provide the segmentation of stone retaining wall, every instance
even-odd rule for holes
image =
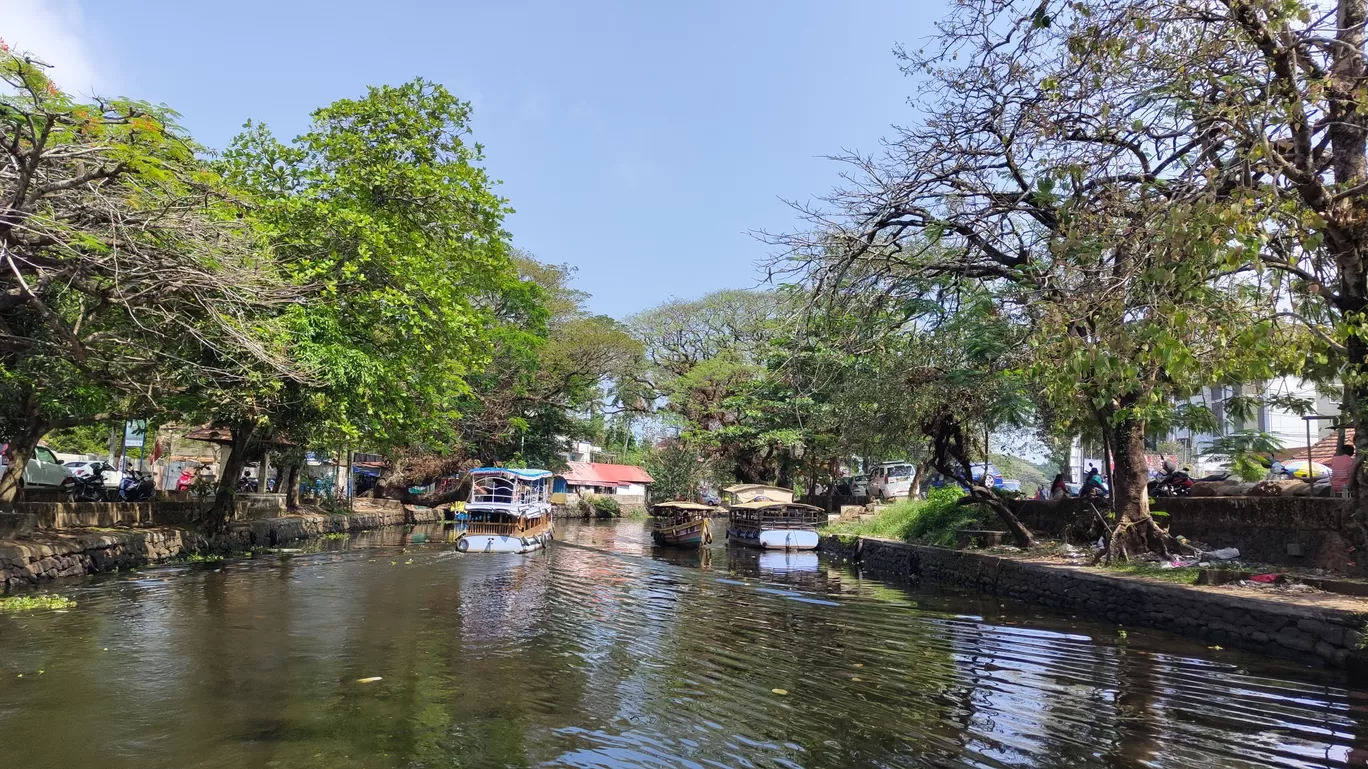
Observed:
[[[0,541],[0,587],[11,587],[59,577],[76,576],[121,568],[140,567],[195,553],[228,553],[244,551],[256,547],[274,547],[335,532],[358,531],[408,523],[441,522],[440,511],[419,509],[410,514],[400,509],[344,514],[307,514],[234,523],[225,534],[207,536],[195,530],[169,527],[114,531],[77,531],[34,535],[26,539]]]
[[[823,536],[821,551],[858,562],[862,567],[892,575],[913,576],[1063,610],[1103,618],[1124,625],[1141,625],[1174,632],[1202,641],[1315,664],[1368,672],[1368,653],[1362,648],[1368,615],[1358,612],[1294,604],[1088,570],[871,538],[845,539]]]
[[[1349,513],[1346,500],[1302,497],[1189,497],[1153,500],[1152,509],[1168,514],[1156,517],[1171,533],[1218,547],[1237,547],[1246,560],[1278,565],[1325,568],[1341,573],[1368,576],[1368,558],[1355,559],[1351,544],[1344,532]],[[1070,499],[1057,501],[1023,500],[1012,504],[1021,521],[1034,532],[1050,537],[1060,537],[1068,525],[1095,516],[1084,500]],[[1104,499],[1099,506],[1104,514],[1108,511]]]
[[[28,529],[57,530],[102,527],[184,526],[199,521],[212,501],[183,498],[162,498],[136,503],[114,502],[37,502],[29,501],[14,503],[11,514],[25,516]],[[238,494],[234,501],[234,519],[240,521],[275,518],[285,514],[285,496],[278,494]]]

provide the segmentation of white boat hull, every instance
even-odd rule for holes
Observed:
[[[733,531],[729,532],[729,537],[735,541],[749,546],[772,550],[812,550],[817,548],[819,541],[819,536],[816,531],[805,529],[762,529],[755,535],[747,536],[739,532]]]
[[[465,535],[457,542],[457,549],[463,553],[526,553],[545,547],[547,542],[551,539],[551,534],[547,532],[542,534],[528,537],[522,537],[499,535],[487,535],[481,534]]]

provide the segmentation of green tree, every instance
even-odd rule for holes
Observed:
[[[1201,141],[1177,141],[1170,116],[1157,111],[1124,69],[1111,81],[1077,77],[1079,48],[1050,35],[1055,17],[985,0],[957,5],[927,50],[903,54],[908,71],[923,75],[922,120],[900,131],[881,157],[850,156],[860,182],[830,196],[825,207],[809,211],[814,230],[777,239],[790,266],[822,292],[845,301],[854,294],[880,298],[908,314],[892,314],[891,330],[938,315],[940,299],[975,287],[990,293],[1002,313],[1027,328],[1036,410],[1076,431],[1085,420],[1098,425],[1115,460],[1113,498],[1119,522],[1111,549],[1119,558],[1175,546],[1149,516],[1143,455],[1148,430],[1178,418],[1174,405],[1208,383],[1261,380],[1305,365],[1289,354],[1277,302],[1289,299],[1288,284],[1247,270],[1249,254],[1259,251],[1267,234],[1236,199],[1191,194],[1192,166],[1205,150]]]
[[[471,379],[486,369],[498,344],[507,354],[526,355],[545,316],[534,286],[519,280],[502,225],[508,207],[481,166],[482,149],[469,138],[470,107],[439,85],[419,79],[401,85],[373,87],[360,99],[342,99],[313,113],[309,130],[289,143],[280,142],[263,126],[250,123],[223,154],[220,166],[226,178],[254,199],[253,221],[294,283],[312,288],[316,299],[290,307],[282,316],[296,356],[316,374],[316,381],[299,388],[266,387],[249,396],[214,404],[210,417],[233,428],[235,443],[220,484],[220,508],[224,508],[246,447],[257,431],[289,426],[296,437],[366,445],[375,450],[443,445],[461,414],[461,403],[472,394]],[[501,316],[517,313],[531,329],[524,335],[511,332]]]
[[[1113,137],[1121,144],[1138,136],[1165,137],[1176,147],[1189,148],[1182,157],[1183,174],[1168,181],[1174,195],[1222,201],[1258,238],[1257,246],[1243,249],[1244,269],[1286,282],[1293,289],[1276,313],[1308,328],[1319,344],[1305,344],[1310,372],[1339,378],[1345,415],[1355,426],[1360,455],[1368,448],[1368,189],[1368,71],[1364,53],[1368,4],[1365,0],[1232,0],[1215,4],[1194,0],[1090,0],[1078,3],[1052,1],[1040,8],[1052,23],[1032,34],[1034,50],[1064,46],[1074,78],[1113,92],[1145,93],[1144,110],[1158,119]],[[1004,20],[1021,11],[1026,3],[972,3],[974,18]],[[1350,487],[1360,524],[1368,515],[1362,464]]]
[[[748,482],[787,482],[795,466],[796,437],[775,423],[767,407],[783,397],[783,383],[766,375],[786,300],[779,292],[718,291],[695,300],[673,300],[629,318],[626,323],[644,349],[641,402],[646,405],[662,402],[664,410],[679,421],[684,441],[707,448],[711,455],[731,463],[736,479]]]
[[[0,142],[6,159],[0,165],[0,408],[0,438],[9,442],[10,463],[0,482],[0,502],[13,500],[34,447],[47,431],[135,416],[153,416],[263,380],[290,381],[308,378],[289,358],[274,316],[303,294],[286,286],[240,220],[240,207],[197,156],[197,148],[166,108],[126,99],[80,101],[57,88],[38,59],[0,47]]]

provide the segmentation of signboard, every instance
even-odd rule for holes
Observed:
[[[147,427],[146,420],[136,420],[127,422],[125,426],[124,441],[125,448],[143,448],[144,442]]]

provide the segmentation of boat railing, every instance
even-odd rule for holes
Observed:
[[[813,510],[797,507],[788,508],[778,507],[759,509],[733,509],[731,517],[734,525],[744,528],[776,527],[781,528],[814,528],[826,521],[826,515],[820,510]]]
[[[471,522],[466,525],[465,532],[468,535],[485,535],[508,536],[516,532],[516,522]]]

